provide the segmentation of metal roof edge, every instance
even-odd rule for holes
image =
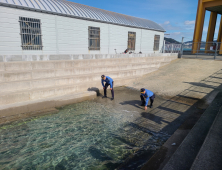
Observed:
[[[166,32],[166,30],[151,29],[151,28],[140,27],[128,25],[120,24],[106,21],[98,20],[93,19],[89,18],[82,17],[71,15],[61,13],[46,11],[47,10],[43,10],[32,8],[21,6],[10,4],[0,2],[0,6],[9,7],[20,9],[23,9],[29,11],[33,11],[43,13],[56,15],[61,16],[65,16],[67,17],[79,19],[92,21],[96,22],[112,24],[113,25],[117,25],[127,27],[143,29],[147,30],[151,30],[161,32]]]

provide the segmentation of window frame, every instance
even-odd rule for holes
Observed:
[[[155,51],[159,51],[160,41],[160,35],[154,35],[154,45],[153,50]]]
[[[20,16],[19,18],[20,32],[21,40],[21,44],[22,50],[43,50],[42,33],[41,26],[42,24],[40,19],[25,17]]]
[[[100,36],[101,34],[100,27],[98,27],[88,26],[88,49],[91,51],[98,51],[102,48],[100,47],[101,45],[100,40],[101,42]],[[92,41],[95,40],[99,40],[97,41],[99,42],[95,41],[96,43],[95,42],[93,47],[93,42],[91,46],[91,39]],[[91,33],[94,31],[99,33],[93,33],[95,34]],[[91,37],[92,36],[94,37]]]
[[[136,41],[136,32],[128,31],[128,35],[127,48],[128,50],[135,51]],[[135,36],[133,38],[129,36],[131,35],[129,34],[134,34]],[[130,43],[131,42],[134,44],[129,45]]]

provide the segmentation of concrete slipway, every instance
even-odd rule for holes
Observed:
[[[128,132],[135,132],[133,135],[140,134],[140,140],[132,140],[130,141],[133,146],[143,146],[138,149],[134,148],[135,154],[127,158],[117,169],[138,169],[144,165],[149,165],[147,169],[160,169],[164,167],[179,145],[187,135],[200,117],[221,89],[222,77],[221,62],[215,61],[193,60],[178,59],[173,61],[169,64],[158,69],[151,73],[135,79],[128,79],[125,83],[127,87],[116,88],[115,93],[115,98],[114,102],[109,99],[102,99],[101,96],[96,97],[93,101],[97,103],[101,103],[113,108],[122,110],[127,115],[128,111],[133,114],[126,117],[129,122]],[[142,87],[149,89],[153,91],[157,94],[155,101],[154,108],[150,109],[145,112],[142,107],[139,106],[140,102],[138,89]],[[155,166],[155,161],[151,164],[144,164],[148,159],[153,160],[161,160]],[[35,112],[25,112],[28,114],[21,114],[19,115],[29,116],[33,114],[40,114]],[[155,158],[151,156],[157,151],[161,151],[160,155]],[[70,97],[71,102],[81,101],[77,98]],[[61,106],[70,103],[67,97],[67,102],[61,99],[59,99],[65,103],[57,106]],[[150,143],[155,142],[160,144],[150,148]],[[57,111],[49,108],[48,113],[56,112]],[[169,140],[161,147],[163,141],[169,138]],[[146,140],[147,135],[151,135],[152,139]],[[33,104],[38,108],[42,105]],[[50,102],[47,107],[50,108],[56,104],[50,106]],[[176,146],[172,146],[171,143],[176,143]],[[14,120],[19,117],[12,116]],[[189,122],[183,126],[183,122]],[[98,89],[92,89],[97,90],[98,94],[103,92],[98,92]],[[207,147],[208,143],[209,142],[205,142]],[[16,104],[18,109],[18,103]]]

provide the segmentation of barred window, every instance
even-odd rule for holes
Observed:
[[[21,44],[23,50],[42,50],[42,41],[41,28],[41,24],[40,19],[36,19],[23,17],[19,17],[20,26]]]
[[[128,32],[128,50],[135,50],[135,46],[136,36],[136,32]]]
[[[89,50],[100,50],[100,28],[98,27],[90,27],[89,25],[88,29],[89,43]]]
[[[160,39],[160,35],[155,35],[154,40],[154,51],[159,51],[159,45]]]

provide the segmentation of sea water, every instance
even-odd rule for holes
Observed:
[[[128,125],[133,121],[134,117],[138,113],[135,111],[117,109],[111,105],[101,103],[94,101],[86,101],[84,102],[71,105],[60,108],[58,113],[21,121],[5,126],[0,127],[0,169],[10,170],[15,169],[28,169],[32,170],[39,169],[57,169],[91,170],[114,169],[121,165],[126,160],[128,156],[135,154],[139,150],[144,147],[144,144],[153,136],[150,134]],[[155,145],[160,147],[166,139],[164,139]],[[155,141],[151,144],[155,144],[156,138]]]

